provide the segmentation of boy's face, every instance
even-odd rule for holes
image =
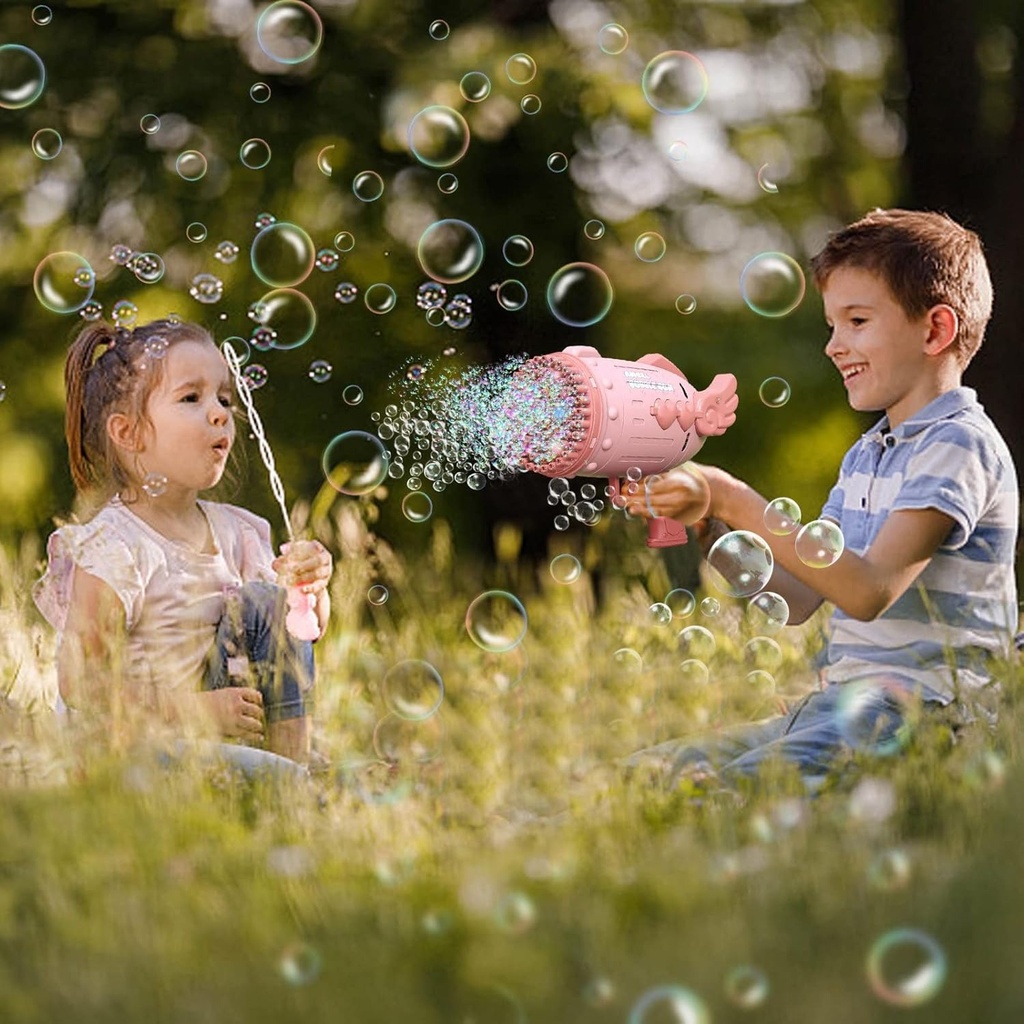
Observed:
[[[930,360],[924,348],[930,333],[928,314],[918,319],[909,318],[881,277],[871,271],[856,267],[839,267],[831,273],[822,287],[825,319],[831,329],[825,352],[842,374],[851,407],[859,411],[886,411],[892,428],[897,426],[935,397]]]

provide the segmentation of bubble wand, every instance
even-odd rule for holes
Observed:
[[[295,540],[286,506],[283,483],[276,469],[273,453],[267,440],[262,422],[253,402],[250,389],[241,372],[242,363],[230,342],[224,341],[221,347],[241,400],[245,408],[249,423],[257,441],[260,456],[268,474],[271,489],[281,511],[289,543]],[[320,634],[319,622],[315,610],[315,595],[304,593],[299,586],[287,587],[287,601],[289,608],[286,618],[286,629],[299,640],[317,640]]]

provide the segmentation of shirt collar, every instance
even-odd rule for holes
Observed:
[[[938,396],[893,430],[889,428],[888,417],[884,416],[878,421],[863,435],[864,439],[883,443],[887,435],[899,440],[912,437],[935,422],[951,418],[964,410],[978,405],[976,393],[972,388],[960,386]]]

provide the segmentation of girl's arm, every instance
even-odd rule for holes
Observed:
[[[272,566],[282,586],[301,586],[305,592],[315,595],[316,602],[315,606],[321,637],[326,629],[330,618],[331,603],[328,586],[333,572],[333,561],[329,552],[319,541],[298,540],[281,546],[281,555],[274,559]]]
[[[218,690],[186,694],[171,701],[159,700],[159,694],[135,693],[123,685],[123,660],[126,635],[123,607],[115,592],[107,583],[77,567],[74,571],[68,614],[57,657],[58,684],[61,697],[70,708],[109,715],[119,708],[129,708],[149,719],[155,714],[160,721],[169,724],[200,723],[212,728],[221,736],[262,739],[264,732],[264,717],[259,690],[245,687],[226,687]]]

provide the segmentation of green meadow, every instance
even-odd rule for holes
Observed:
[[[654,741],[765,715],[814,684],[808,665],[821,622],[777,634],[778,649],[747,647],[757,625],[738,601],[664,622],[649,609],[669,588],[663,562],[642,547],[642,526],[619,519],[588,536],[578,579],[566,584],[517,558],[514,532],[499,538],[507,557],[475,574],[453,557],[454,541],[445,521],[423,523],[423,553],[413,567],[373,534],[369,501],[343,504],[316,526],[335,549],[334,626],[318,646],[317,769],[303,784],[248,783],[186,760],[167,767],[145,746],[111,751],[82,723],[62,724],[30,698],[53,686],[53,640],[27,598],[41,552],[32,540],[3,556],[0,675],[10,695],[0,718],[0,1020],[134,1021],[579,1022],[1009,1021],[1019,1019],[1024,990],[1018,967],[1024,892],[1020,882],[1019,665],[1002,665],[1003,707],[998,727],[967,729],[952,746],[945,731],[920,723],[894,755],[858,750],[813,801],[783,769],[740,794],[685,782],[669,789],[651,772],[624,773],[617,760]],[[488,588],[517,594],[527,615],[524,639],[506,652],[487,651],[472,641],[464,621],[470,603]],[[707,678],[680,669],[679,630],[701,622],[717,639]],[[393,668],[412,659],[429,662],[443,682],[443,699],[396,686]],[[622,571],[596,581],[593,568],[614,554]],[[367,603],[371,585],[388,587],[387,602]],[[750,675],[759,659],[775,684]]]

